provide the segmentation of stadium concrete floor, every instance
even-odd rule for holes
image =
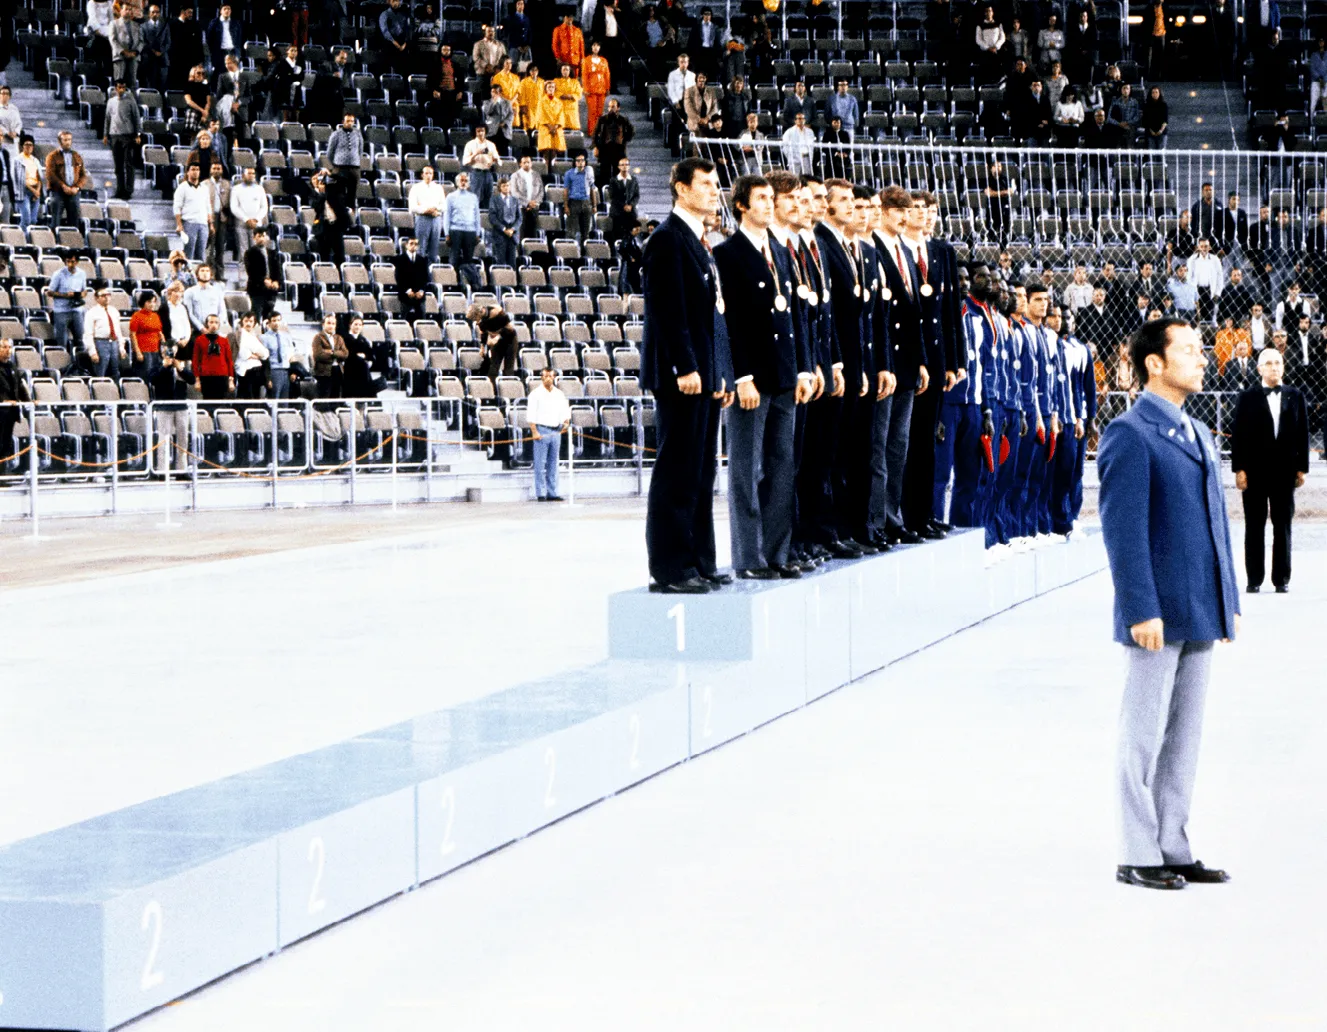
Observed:
[[[1292,595],[1246,597],[1246,636],[1218,655],[1191,832],[1201,859],[1230,868],[1234,882],[1168,895],[1116,886],[1110,773],[1122,664],[1108,637],[1110,585],[1104,574],[1024,605],[481,861],[290,948],[135,1023],[154,1032],[230,1029],[672,1029],[1242,1029],[1327,1027],[1320,966],[1327,951],[1327,896],[1319,874],[1327,820],[1324,698],[1317,635],[1327,600],[1327,527],[1302,526]],[[0,844],[291,754],[603,655],[605,595],[644,579],[639,502],[607,502],[576,509],[445,505],[392,518],[377,510],[209,514],[179,532],[158,532],[151,518],[48,524],[52,539],[34,544],[4,536],[0,620],[8,638],[0,694]]]

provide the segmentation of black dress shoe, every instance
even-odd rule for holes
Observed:
[[[564,500],[561,496],[551,495],[546,498],[545,501],[552,502],[563,502]]]
[[[1247,592],[1251,594],[1259,593],[1260,589],[1260,586],[1254,585],[1249,585],[1247,588]]]
[[[857,538],[847,539],[845,543],[860,550],[865,555],[873,555],[878,553],[879,549],[873,545]]]
[[[704,579],[698,576],[669,584],[652,583],[648,590],[653,593],[674,594],[688,594],[692,595],[707,594],[714,590],[714,586]]]
[[[1231,880],[1229,875],[1226,871],[1218,869],[1208,869],[1199,860],[1190,864],[1184,865],[1168,864],[1167,869],[1183,877],[1186,882],[1193,883],[1223,883]]]
[[[934,528],[943,532],[946,534],[954,529],[952,524],[937,520],[933,520],[930,525]]]
[[[700,577],[717,587],[728,585],[733,583],[734,578],[732,574],[720,572],[717,571],[709,574],[701,573]]]
[[[831,558],[842,559],[854,559],[861,558],[865,553],[851,543],[843,541],[834,541],[825,547]]]
[[[1166,867],[1128,866],[1122,865],[1117,867],[1116,878],[1119,882],[1147,888],[1165,890],[1175,890],[1185,888],[1185,877]]]
[[[791,563],[784,564],[774,564],[769,567],[777,572],[779,577],[783,579],[798,579],[803,576],[803,572],[800,567]]]
[[[831,552],[824,545],[818,544],[814,544],[809,547],[811,558],[819,563],[832,558]]]
[[[751,580],[775,580],[780,579],[780,573],[775,569],[767,567],[739,570],[735,573],[738,579]]]
[[[1283,594],[1289,591],[1288,585],[1275,585],[1275,593]]]
[[[912,532],[921,540],[937,540],[945,537],[944,533],[933,528],[928,525],[920,529]]]
[[[878,552],[884,553],[889,551],[894,547],[882,532],[874,532],[870,538],[869,543],[876,548]]]
[[[899,527],[886,532],[891,541],[895,544],[903,544],[912,545],[921,543],[923,538],[909,529]]]
[[[951,527],[933,521],[927,525],[927,529],[931,531],[940,538],[946,537]]]

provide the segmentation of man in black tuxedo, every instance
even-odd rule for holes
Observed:
[[[1310,315],[1301,312],[1298,318],[1296,327],[1288,334],[1287,345],[1284,353],[1285,383],[1298,389],[1306,396],[1306,403],[1310,404],[1327,386],[1320,378],[1323,372],[1318,368],[1322,361],[1323,349],[1321,331],[1312,326]]]
[[[283,286],[283,279],[280,256],[276,251],[268,248],[268,235],[265,227],[257,226],[252,231],[252,246],[242,255],[247,279],[247,289],[251,302],[251,308],[264,322],[273,309],[274,303]]]
[[[869,415],[866,399],[870,369],[870,343],[862,341],[862,314],[870,284],[864,281],[859,252],[853,247],[856,218],[853,184],[841,179],[826,180],[826,210],[824,220],[816,227],[815,234],[829,284],[833,322],[844,389],[839,405],[837,431],[832,434],[834,458],[831,478],[833,498],[835,539],[857,554],[872,554],[879,551],[865,540],[870,491],[869,442],[863,420]],[[836,553],[832,542],[826,546]]]
[[[394,268],[397,292],[402,318],[413,321],[423,317],[425,300],[430,284],[429,260],[426,255],[420,252],[417,238],[412,236],[404,238],[405,252],[393,257],[392,263]]]
[[[1249,231],[1248,216],[1239,206],[1240,197],[1237,192],[1231,192],[1228,196],[1227,207],[1221,212],[1220,230],[1217,234],[1224,252],[1229,252],[1237,248],[1241,250],[1247,248]]]
[[[1254,361],[1250,356],[1250,346],[1246,340],[1240,339],[1233,346],[1233,353],[1221,373],[1218,387],[1222,392],[1234,395],[1242,393],[1260,383],[1260,377]],[[1236,399],[1232,397],[1228,403],[1233,405]]]
[[[674,166],[669,182],[675,207],[652,234],[644,252],[642,274],[645,316],[642,350],[642,386],[655,393],[658,449],[648,497],[646,539],[653,592],[703,594],[731,581],[731,576],[716,572],[712,495],[717,466],[717,437],[720,409],[732,403],[732,370],[722,318],[725,304],[717,280],[717,270],[704,239],[704,220],[715,215],[720,201],[716,166],[704,158],[685,158]]]
[[[1265,525],[1269,509],[1273,528],[1272,582],[1277,593],[1287,593],[1291,570],[1291,524],[1294,513],[1294,490],[1303,485],[1308,469],[1309,453],[1307,411],[1303,395],[1295,388],[1282,385],[1284,366],[1282,356],[1275,348],[1265,348],[1257,358],[1261,384],[1247,390],[1239,397],[1231,441],[1232,468],[1236,476],[1236,486],[1242,493],[1245,518],[1245,562],[1249,592],[1258,592],[1264,577],[1265,549]]]
[[[915,207],[912,196],[904,187],[893,185],[881,191],[881,225],[876,237],[881,293],[887,304],[887,322],[895,388],[891,395],[878,403],[873,446],[873,488],[872,509],[873,529],[890,544],[920,542],[922,537],[904,525],[902,508],[905,472],[913,427],[913,408],[917,397],[929,389],[930,379],[923,324],[923,296],[919,273],[904,234]],[[880,406],[887,406],[888,413],[880,411]],[[933,448],[933,437],[926,442]]]
[[[1228,317],[1233,318],[1238,326],[1249,318],[1251,309],[1256,299],[1254,294],[1245,281],[1243,270],[1237,266],[1231,269],[1228,282],[1217,299],[1217,316],[1221,321]]]
[[[773,189],[763,176],[745,175],[734,181],[732,209],[739,221],[739,230],[713,250],[719,273],[737,402],[727,413],[730,529],[734,570],[738,578],[767,580],[801,577],[802,569],[789,563],[793,519],[795,408],[810,399],[814,377],[804,343],[795,330],[795,283],[787,251],[778,247],[770,229],[774,213]]]

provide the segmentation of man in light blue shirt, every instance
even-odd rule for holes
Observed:
[[[583,243],[589,237],[593,223],[593,207],[592,200],[594,185],[594,170],[587,168],[587,157],[583,151],[576,155],[574,167],[565,173],[563,183],[566,190],[565,210],[567,231],[575,236],[578,242]]]
[[[469,190],[470,180],[468,173],[462,172],[456,176],[456,189],[449,193],[443,213],[443,232],[449,251],[450,264],[475,287],[479,286],[478,277],[473,267],[473,256],[477,243],[480,226],[480,211],[477,196]]]
[[[68,349],[71,329],[77,341],[81,342],[84,334],[83,313],[87,281],[85,272],[78,267],[78,254],[70,249],[63,256],[64,265],[52,277],[45,291],[51,299],[55,339],[57,344]]]
[[[837,116],[840,120],[842,128],[847,131],[850,141],[855,137],[855,131],[860,119],[858,99],[848,92],[848,79],[838,79],[836,85],[836,92],[827,99],[825,106],[825,118],[827,123]]]
[[[1197,286],[1189,279],[1187,264],[1178,264],[1167,284],[1167,289],[1174,303],[1176,312],[1186,318],[1191,318],[1197,310]]]
[[[289,331],[282,326],[282,318],[280,312],[272,311],[267,320],[268,329],[263,335],[263,342],[269,353],[272,392],[270,396],[277,399],[289,398],[289,364],[296,353],[293,338]]]
[[[207,263],[199,263],[195,271],[197,281],[195,285],[185,290],[183,300],[184,305],[195,333],[203,333],[207,316],[216,315],[219,321],[219,332],[224,335],[230,332],[224,289],[213,281],[212,268]]]

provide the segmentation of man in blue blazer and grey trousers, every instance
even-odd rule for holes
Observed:
[[[1128,667],[1122,705],[1117,773],[1121,802],[1122,856],[1116,879],[1148,888],[1180,889],[1188,882],[1225,882],[1229,876],[1194,860],[1186,834],[1214,641],[1233,641],[1239,629],[1239,599],[1218,455],[1208,428],[1185,413],[1182,406],[1189,395],[1201,391],[1205,365],[1199,333],[1182,319],[1164,319],[1145,324],[1130,341],[1132,363],[1144,389],[1133,409],[1110,423],[1102,436],[1099,453],[1101,523],[1115,591],[1114,635],[1126,648]]]

